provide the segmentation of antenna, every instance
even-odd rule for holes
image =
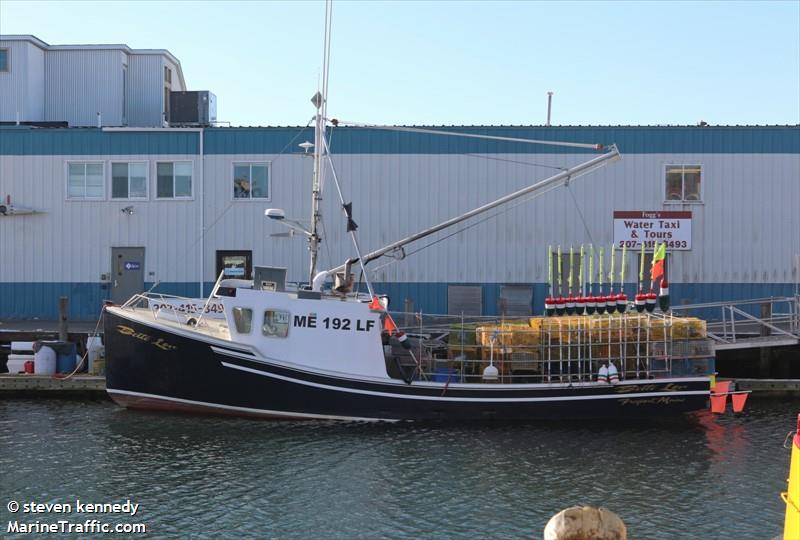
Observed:
[[[547,94],[548,98],[547,103],[547,109],[546,126],[549,127],[551,126],[551,108],[553,92],[548,90]]]

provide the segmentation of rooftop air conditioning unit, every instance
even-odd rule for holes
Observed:
[[[170,126],[208,126],[216,122],[216,97],[211,91],[178,91],[170,93],[169,122]]]

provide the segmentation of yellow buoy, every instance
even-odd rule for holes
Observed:
[[[785,520],[783,538],[785,540],[800,540],[800,415],[798,415],[798,421],[797,430],[792,439],[792,446],[790,468],[788,483],[788,491],[780,494],[786,505]]]

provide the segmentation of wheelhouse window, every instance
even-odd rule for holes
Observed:
[[[67,199],[94,199],[98,200],[103,199],[105,195],[104,172],[104,162],[69,162],[67,169]]]
[[[665,179],[666,187],[665,198],[667,202],[697,202],[701,201],[701,165],[666,165]]]
[[[289,328],[290,314],[288,311],[278,310],[266,310],[264,313],[264,317],[262,329],[262,333],[264,336],[276,338],[286,338],[288,334]]]
[[[269,181],[270,163],[235,163],[233,175],[233,195],[235,199],[260,199],[269,200],[270,196]]]
[[[232,312],[236,330],[239,334],[250,334],[252,327],[252,320],[253,312],[251,308],[234,307]]]
[[[10,71],[10,50],[6,48],[0,48],[0,72],[6,72]]]
[[[162,199],[177,199],[181,198],[186,199],[192,197],[192,162],[157,162],[157,176],[156,197]]]
[[[147,199],[147,162],[132,162],[130,163],[112,163],[112,199]]]

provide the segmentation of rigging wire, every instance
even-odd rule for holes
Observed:
[[[549,192],[561,186],[557,184],[542,191],[521,199],[501,210],[473,222],[442,237],[411,251],[404,252],[402,257],[396,258],[394,257],[389,261],[371,270],[373,273],[377,271],[417,253],[476,226],[501,215],[506,213],[519,206]]]
[[[574,194],[568,182],[566,185],[568,191],[572,197],[573,203],[578,214],[579,215],[585,231],[589,239],[591,244],[595,243],[592,236],[580,207]]]
[[[372,124],[343,120],[335,120],[338,124],[382,130],[450,136],[457,137],[520,143],[527,144],[536,144],[568,147],[577,148],[585,148],[599,151],[604,149],[604,145],[596,143],[579,143],[562,141],[542,140],[469,133],[417,127],[399,126],[395,126]]]

